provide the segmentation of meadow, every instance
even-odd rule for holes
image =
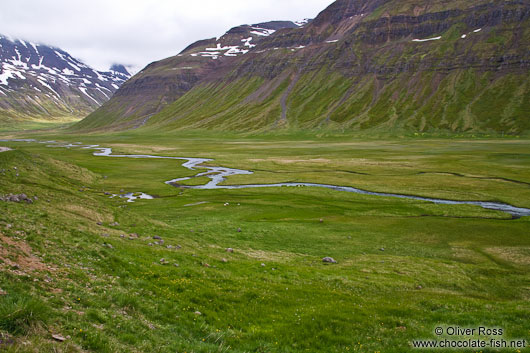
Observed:
[[[11,352],[410,352],[413,339],[435,339],[434,328],[445,325],[504,327],[506,339],[530,338],[530,218],[513,219],[509,214],[467,205],[437,205],[423,201],[378,197],[308,187],[229,190],[195,190],[165,185],[164,181],[196,174],[172,160],[121,159],[92,156],[93,151],[49,147],[38,143],[0,142],[14,151],[0,152],[0,195],[24,193],[39,198],[32,203],[0,202],[0,350]],[[220,136],[210,132],[146,135],[132,131],[128,133],[86,136],[45,132],[24,135],[39,140],[59,140],[112,147],[115,153],[153,154],[167,156],[212,158],[208,165],[253,170],[254,174],[229,177],[224,184],[309,182],[358,187],[367,190],[460,200],[497,201],[530,208],[530,140],[526,138],[489,138],[424,136],[376,137],[298,133]],[[130,203],[107,195],[142,191],[157,198]],[[189,185],[205,183],[206,178],[188,180]],[[4,133],[0,138],[21,137],[20,133]],[[337,264],[322,263],[326,256],[336,259]],[[53,335],[65,337],[61,343]]]

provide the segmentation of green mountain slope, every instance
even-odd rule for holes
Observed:
[[[284,28],[262,39],[245,54],[234,57],[221,55],[214,60],[199,54],[224,47],[223,39],[198,42],[177,56],[150,65],[118,91],[113,99],[73,128],[78,130],[123,129],[138,128],[156,130],[209,129],[244,131],[266,131],[274,129],[328,129],[345,130],[491,132],[518,134],[530,130],[530,50],[530,1],[448,1],[339,0],[326,9],[312,23],[300,28]],[[248,33],[243,33],[238,40],[243,40]]]

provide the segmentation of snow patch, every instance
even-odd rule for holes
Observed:
[[[91,96],[87,93],[87,89],[83,87],[79,87],[79,90],[92,100],[99,105],[99,102],[96,100]]]
[[[107,99],[110,99],[110,97],[104,92],[103,91],[100,87],[102,86],[98,87],[97,90],[103,94]]]
[[[251,48],[257,47],[256,46],[255,44],[251,44],[251,42],[253,39],[253,37],[250,37],[248,38],[240,40],[244,43],[244,46]]]
[[[33,47],[37,54],[38,55],[40,55],[39,51],[36,44],[32,43],[30,43],[32,47]]]
[[[11,71],[4,69],[4,71],[1,75],[0,73],[0,84],[7,86],[8,86],[8,81],[10,78],[14,78],[12,71]]]
[[[255,31],[251,31],[250,33],[255,35],[268,37],[269,36],[276,32],[276,30],[268,29],[257,27],[250,27]]]
[[[475,30],[472,32],[476,33],[480,32],[482,29],[483,28],[480,28]]]
[[[336,43],[340,40],[336,39],[338,40],[329,40],[325,42],[327,43]]]
[[[443,37],[440,36],[438,37],[431,38],[425,39],[414,39],[411,41],[416,42],[423,42],[439,40]]]
[[[301,20],[298,21],[294,21],[294,25],[295,24],[300,27],[302,27],[306,25],[308,22],[309,24],[310,19],[306,19],[308,18]]]
[[[39,77],[38,81],[40,84],[47,88],[51,91],[58,97],[60,97],[60,95],[47,83],[42,79],[40,78]]]

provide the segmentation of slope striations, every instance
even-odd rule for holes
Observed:
[[[224,37],[198,42],[175,57],[150,65],[118,91],[115,98],[77,125],[76,129],[128,129],[143,121],[142,128],[154,130],[209,129],[245,131],[267,131],[273,129],[319,129],[401,131],[500,132],[518,134],[530,130],[530,2],[497,0],[457,1],[338,0],[305,26],[285,27],[273,32],[259,26],[243,26],[230,30]],[[159,81],[148,84],[155,76]]]

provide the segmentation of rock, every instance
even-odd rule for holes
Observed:
[[[385,248],[381,248],[380,251],[383,252],[385,251]]]
[[[176,267],[180,267],[180,265],[176,263],[173,265]]]
[[[153,245],[159,245],[161,244],[157,241],[153,243],[155,244]]]
[[[148,246],[153,246],[153,244],[152,243],[148,243]]]
[[[337,261],[334,259],[330,257],[326,257],[321,260],[325,263],[337,264]]]
[[[171,245],[167,245],[167,249],[173,249],[173,246]]]
[[[164,265],[168,263],[167,262],[165,258],[161,258],[163,259],[160,259],[160,263]]]
[[[320,219],[319,223],[320,221],[320,223],[324,223],[324,219]]]
[[[234,249],[230,248],[228,248],[227,247],[226,252],[230,253],[234,253]]]
[[[177,250],[182,249],[182,246],[178,245],[176,247]]]
[[[424,288],[420,285],[419,285],[415,288],[418,290],[422,290]]]
[[[265,267],[266,266],[264,262],[263,264],[262,262],[261,267]]]
[[[207,268],[208,268],[212,267],[207,263],[204,263],[203,266]]]
[[[194,314],[198,316],[201,316],[203,314],[199,311],[196,311]]]
[[[97,222],[96,224],[100,226],[104,225],[103,224],[102,222]]]
[[[155,240],[159,240],[163,239],[159,236],[155,236],[157,235],[153,236],[153,239]]]
[[[104,233],[100,235],[103,237],[109,237],[111,236],[107,233]]]
[[[7,291],[6,293],[3,289],[0,288],[0,296],[4,296],[7,295]]]
[[[134,233],[132,233],[131,232],[130,237],[133,238],[137,239],[139,237],[138,234]]]
[[[110,244],[103,244],[103,246],[109,248],[109,249],[113,249],[113,246]]]
[[[222,261],[224,263],[228,263],[228,260],[226,258],[222,258],[221,262]]]
[[[105,192],[104,195],[111,195],[111,193],[109,192]]]
[[[52,337],[55,340],[61,342],[63,342],[67,339],[66,338],[59,334],[53,334]]]
[[[116,227],[120,225],[118,222],[114,222],[109,225],[112,227]]]
[[[237,232],[241,233],[243,231],[241,230],[243,229],[239,228],[238,227]]]
[[[125,238],[125,236],[126,235],[122,234],[121,233],[120,238]]]

